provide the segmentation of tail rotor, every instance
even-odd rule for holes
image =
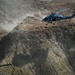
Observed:
[[[73,13],[72,17],[74,17],[75,15],[75,8],[74,10],[73,8],[74,11],[71,13]]]

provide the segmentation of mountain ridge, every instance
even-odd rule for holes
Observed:
[[[27,23],[27,26],[26,23],[21,24],[14,29],[7,35],[3,38],[1,39],[0,44],[0,68],[0,74],[7,75],[19,75],[17,74],[24,75],[26,74],[31,75],[61,75],[65,74],[70,75],[74,75],[74,72],[75,68],[73,64],[74,62],[74,54],[73,54],[74,50],[74,46],[75,42],[74,37],[74,27],[75,29],[74,25],[58,26],[53,26],[50,24],[46,25],[46,23],[43,23],[39,21],[35,22],[37,23]],[[73,55],[71,55],[72,53]],[[71,60],[72,58],[73,60]]]

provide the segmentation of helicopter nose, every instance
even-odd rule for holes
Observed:
[[[43,18],[45,19],[41,20],[46,22],[47,20],[47,18]]]

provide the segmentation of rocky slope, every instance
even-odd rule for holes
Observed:
[[[9,33],[6,32],[8,31],[5,31],[0,28],[0,40]]]
[[[52,12],[56,12],[57,11],[65,8],[69,8],[70,9],[62,13],[64,15],[71,15],[72,12],[75,7],[75,0],[29,0],[0,0],[0,75],[75,75],[75,20],[74,18],[70,20],[65,20],[57,22],[54,24],[47,24],[39,21],[43,19],[42,18],[46,16]],[[5,30],[10,31],[12,31],[7,34],[7,33]]]
[[[12,31],[7,35],[1,39],[0,44],[0,75],[74,75],[75,69],[75,37],[75,26],[73,25],[68,25],[62,26],[50,24],[46,25],[46,23],[42,23],[38,20],[34,19],[31,20],[33,21],[29,20],[31,21],[26,20],[24,21]]]

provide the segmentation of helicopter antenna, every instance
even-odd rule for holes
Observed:
[[[55,13],[58,14],[65,11],[69,9],[70,8],[65,8],[67,9],[60,10]]]

